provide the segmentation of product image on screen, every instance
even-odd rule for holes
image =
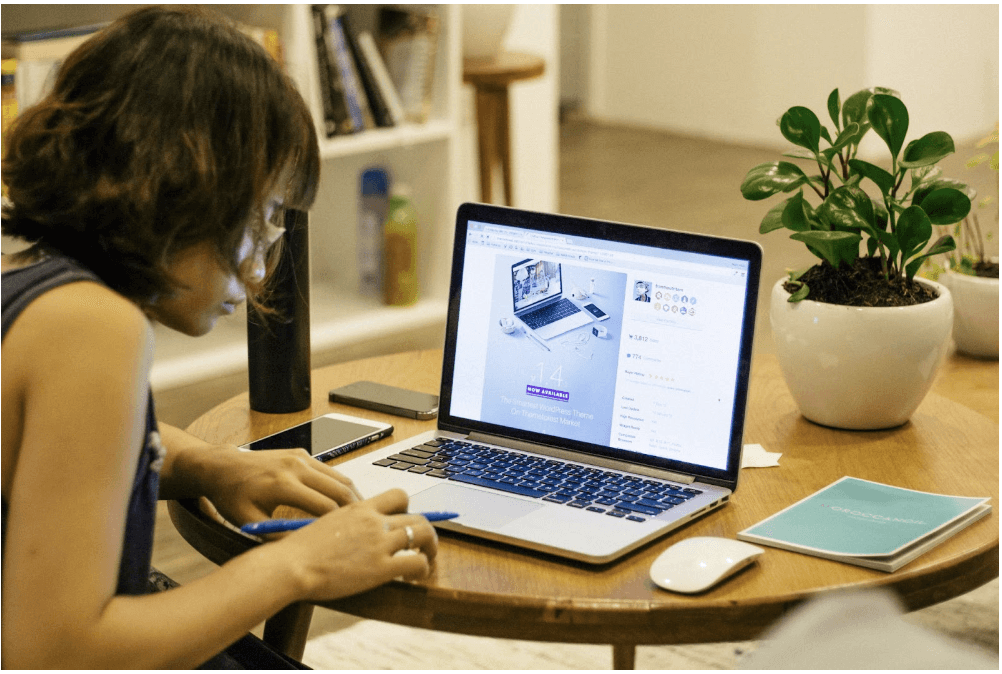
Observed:
[[[525,260],[512,266],[512,288],[515,311],[561,294],[561,268],[559,264],[540,260]]]

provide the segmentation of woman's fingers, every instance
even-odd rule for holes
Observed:
[[[402,550],[415,550],[424,554],[429,562],[436,556],[438,543],[437,532],[424,516],[413,514],[408,514],[388,517],[385,525],[390,532],[396,534],[388,540],[390,553],[394,554]]]

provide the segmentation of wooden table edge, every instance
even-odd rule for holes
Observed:
[[[906,568],[845,587],[833,586],[743,601],[732,599],[709,600],[696,598],[689,609],[673,595],[664,602],[593,599],[586,600],[526,595],[508,599],[501,605],[491,593],[436,588],[397,580],[361,594],[315,605],[363,618],[387,621],[402,625],[468,635],[568,643],[596,643],[668,644],[707,643],[708,633],[716,643],[754,639],[791,609],[816,596],[842,590],[857,591],[884,588],[894,592],[908,611],[924,608],[976,589],[998,576],[999,547],[998,540],[933,568],[909,574]],[[198,500],[173,501],[167,504],[172,521],[185,540],[199,542],[199,552],[218,565],[260,543],[220,523],[205,512]],[[673,615],[669,625],[663,618],[666,612]]]

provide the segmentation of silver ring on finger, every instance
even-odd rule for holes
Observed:
[[[404,531],[407,536],[407,543],[405,549],[409,550],[413,549],[415,540],[414,532],[411,526],[404,526]]]

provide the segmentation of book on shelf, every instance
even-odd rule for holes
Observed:
[[[783,549],[887,572],[893,572],[941,543],[989,513],[991,508],[987,498],[955,496],[916,491],[851,477],[845,477],[738,534],[739,540]]]
[[[348,41],[344,25],[343,9],[338,5],[325,5],[323,11],[326,21],[324,25],[324,34],[327,45],[330,75],[339,79],[351,125],[351,132],[357,132],[372,129],[376,126]]]
[[[375,84],[381,95],[387,114],[392,125],[400,125],[406,121],[406,115],[398,93],[372,35],[369,31],[361,31],[356,38],[362,57],[373,77]]]
[[[414,122],[423,123],[428,119],[430,112],[439,29],[438,16],[432,12],[406,7],[380,7],[378,14],[377,42],[391,78],[399,94],[407,119]]]
[[[396,124],[393,119],[383,92],[378,83],[372,65],[363,53],[359,41],[359,36],[352,28],[352,24],[347,14],[343,14],[341,18],[342,27],[349,50],[357,71],[364,95],[368,102],[372,117],[377,127],[391,127]]]
[[[324,118],[324,131],[327,138],[351,132],[351,124],[340,78],[333,72],[328,48],[326,20],[322,5],[312,5],[311,10],[318,70],[319,88]]]

